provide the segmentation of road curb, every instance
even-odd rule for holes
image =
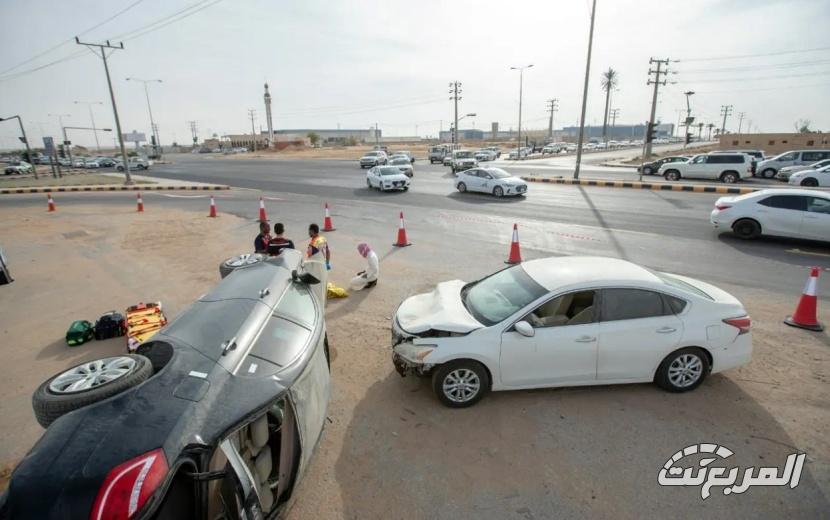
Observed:
[[[636,181],[575,180],[573,179],[529,177],[523,176],[522,179],[529,182],[536,182],[556,184],[601,187],[620,188],[645,189],[659,191],[675,191],[701,193],[736,194],[745,194],[754,192],[763,188],[742,188],[680,184],[649,183]]]
[[[127,191],[208,191],[229,190],[231,186],[219,185],[148,185],[118,186],[101,185],[97,186],[37,187],[11,188],[4,188],[0,189],[0,195],[43,193],[78,192],[104,192]]]

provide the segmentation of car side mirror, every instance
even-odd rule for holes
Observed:
[[[534,337],[535,333],[535,329],[526,321],[518,321],[514,326],[515,331],[522,335],[526,337]]]

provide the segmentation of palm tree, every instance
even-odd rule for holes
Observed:
[[[606,134],[609,111],[610,93],[618,85],[618,72],[609,67],[608,70],[602,73],[601,84],[602,88],[606,93],[605,107],[603,123],[603,141],[606,141]]]

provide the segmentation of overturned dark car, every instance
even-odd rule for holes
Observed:
[[[89,362],[61,373],[43,383],[32,398],[38,422],[49,425],[44,435],[14,470],[6,493],[0,499],[0,519],[232,519],[279,518],[308,464],[323,431],[329,398],[330,372],[323,304],[311,286],[318,280],[302,272],[300,253],[291,250],[233,272],[135,352]]]

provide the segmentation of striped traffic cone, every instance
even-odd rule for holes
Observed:
[[[795,311],[793,315],[786,318],[783,322],[788,325],[813,331],[824,331],[824,326],[817,319],[817,287],[819,272],[818,267],[813,267]]]
[[[55,212],[56,210],[56,206],[50,192],[47,194],[48,200],[48,212]]]
[[[259,208],[259,218],[260,222],[267,222],[268,220],[266,213],[264,201],[263,197],[260,197]]]
[[[517,224],[514,223],[511,244],[508,260],[504,263],[509,264],[517,264],[522,262],[520,251]]]
[[[215,201],[214,196],[210,195],[210,206],[209,217],[212,218],[218,217],[217,216],[216,204]]]
[[[325,209],[324,224],[323,231],[330,232],[336,230],[333,226],[331,217],[330,215],[328,203],[325,203]]]
[[[399,227],[397,237],[397,242],[392,245],[398,247],[404,247],[412,245],[407,238],[404,222],[403,212],[401,210],[400,215]]]
[[[137,212],[144,212],[144,206],[142,197],[140,192],[137,192]]]

